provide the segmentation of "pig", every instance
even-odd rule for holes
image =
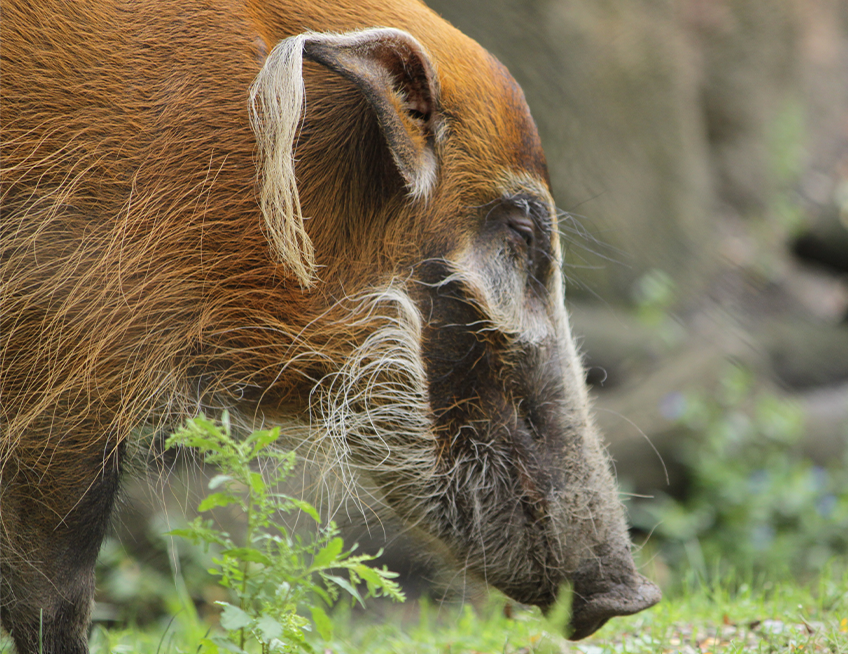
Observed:
[[[443,545],[457,564],[520,602],[550,608],[563,584],[573,587],[570,638],[584,638],[616,615],[632,614],[658,602],[661,592],[635,569],[624,513],[601,437],[594,426],[583,371],[565,310],[562,248],[544,154],[521,90],[502,64],[416,0],[272,0],[80,1],[4,1],[2,28],[2,430],[0,448],[0,620],[21,653],[86,653],[94,585],[94,564],[125,474],[143,433],[166,433],[188,416],[228,412],[244,428],[281,424],[291,447],[305,444],[339,470],[369,477],[398,517]]]

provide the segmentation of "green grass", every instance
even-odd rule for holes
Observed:
[[[588,654],[607,652],[777,652],[793,651],[848,653],[848,575],[835,573],[829,569],[813,586],[802,586],[789,580],[779,583],[767,580],[756,583],[738,583],[731,579],[708,587],[700,586],[682,591],[680,595],[668,599],[648,612],[615,621],[603,629],[591,642],[592,647],[580,647]]]
[[[637,616],[615,619],[595,635],[579,643],[571,643],[563,639],[561,627],[546,620],[536,610],[512,609],[510,618],[505,616],[503,599],[493,601],[478,613],[469,606],[446,610],[424,604],[416,618],[399,625],[397,620],[386,620],[379,624],[356,625],[357,621],[340,615],[350,628],[337,627],[337,632],[348,635],[342,642],[327,643],[327,649],[339,654],[377,653],[454,654],[461,652],[521,653],[576,652],[595,654],[618,652],[649,653],[678,651],[709,652],[767,652],[790,651],[794,645],[798,651],[848,652],[848,575],[823,577],[814,589],[791,584],[779,585],[766,583],[758,587],[745,583],[731,592],[732,582],[684,592]]]
[[[325,641],[313,632],[308,640],[315,652],[338,654],[542,654],[571,652],[583,654],[679,652],[683,653],[802,652],[822,652],[848,654],[848,573],[831,568],[811,585],[765,580],[743,583],[731,578],[710,586],[693,583],[652,609],[635,616],[614,619],[594,636],[575,644],[563,639],[559,626],[543,618],[537,610],[514,606],[498,595],[481,607],[433,604],[425,601],[393,604],[372,601],[366,610],[340,606],[333,612],[334,637]],[[92,654],[126,652],[171,654],[197,652],[199,640],[217,628],[214,623],[200,618],[188,604],[166,624],[144,630],[95,628],[91,640]]]

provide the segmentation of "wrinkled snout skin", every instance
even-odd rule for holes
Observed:
[[[488,53],[415,0],[224,0],[220,2],[79,0],[70,11],[65,0],[4,0],[2,28],[3,158],[0,270],[4,289],[0,349],[3,430],[0,434],[0,620],[21,654],[85,654],[94,588],[94,564],[138,435],[167,433],[191,415],[227,412],[242,429],[280,425],[284,439],[348,484],[350,470],[369,476],[390,507],[421,535],[440,541],[455,563],[520,602],[550,608],[564,583],[574,591],[569,637],[584,638],[615,616],[635,613],[660,601],[660,590],[636,571],[617,487],[597,430],[565,309],[562,251],[544,154],[523,94],[509,73]]]
[[[455,262],[422,266],[422,289],[416,298],[420,310],[429,317],[422,339],[422,354],[427,372],[429,407],[440,454],[435,496],[439,498],[432,530],[454,553],[459,563],[519,602],[550,608],[564,582],[572,585],[573,599],[569,637],[576,640],[592,634],[611,617],[635,613],[660,601],[659,589],[635,570],[617,488],[599,435],[592,422],[582,369],[565,312],[557,235],[547,196],[535,201],[528,196],[485,209],[478,234]],[[532,240],[517,238],[512,223],[520,223],[529,212],[535,228]]]

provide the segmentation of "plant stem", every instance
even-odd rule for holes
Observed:
[[[248,463],[245,479],[247,483],[248,493],[248,500],[246,508],[247,518],[247,525],[246,542],[247,546],[252,547],[253,543],[253,532],[254,530],[252,510],[254,500],[252,487],[250,483],[250,472]],[[248,601],[247,590],[249,574],[249,561],[243,562],[243,579],[242,584],[240,608],[246,611]],[[240,630],[240,648],[244,650],[245,638],[244,626]]]

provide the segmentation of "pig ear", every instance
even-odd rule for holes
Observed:
[[[353,82],[372,105],[393,157],[411,195],[417,198],[427,198],[436,182],[437,166],[434,149],[435,129],[438,119],[438,86],[432,65],[420,44],[408,33],[394,29],[371,29],[342,35],[307,33],[284,39],[270,52],[250,89],[249,102],[250,123],[257,140],[258,199],[272,251],[279,261],[290,268],[302,287],[310,287],[314,273],[314,249],[305,228],[295,177],[294,145],[300,126],[305,94],[302,71],[302,56],[325,66]]]
[[[412,196],[420,199],[428,195],[436,181],[437,161],[434,150],[435,132],[434,126],[437,120],[438,88],[436,76],[430,60],[420,44],[409,33],[396,29],[380,28],[340,35],[316,34],[307,35],[303,52],[308,59],[320,63],[354,83],[373,107],[393,158]]]

